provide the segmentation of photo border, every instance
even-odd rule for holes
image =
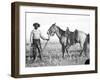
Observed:
[[[23,2],[13,2],[11,5],[11,76],[16,78],[35,77],[48,76],[52,76],[65,75],[80,74],[93,73],[97,73],[98,69],[97,65],[98,61],[97,62],[98,56],[97,58],[98,54],[97,56],[98,46],[97,48],[98,41],[97,43],[98,37],[96,36],[98,36],[97,32],[98,28],[97,26],[98,22],[97,19],[97,15],[98,11],[96,6],[88,6],[74,5],[70,5],[54,4],[39,3]],[[63,72],[51,73],[35,74],[25,74],[21,75],[19,74],[20,70],[20,68],[19,65],[20,67],[19,60],[20,62],[19,57],[20,57],[19,54],[19,49],[20,51],[19,46],[20,40],[19,38],[20,32],[19,28],[20,30],[19,26],[20,22],[19,17],[20,16],[19,12],[20,6],[35,6],[44,7],[48,7],[63,8],[69,8],[78,9],[82,9],[95,10],[95,70],[83,71],[67,72]]]

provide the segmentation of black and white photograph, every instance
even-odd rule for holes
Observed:
[[[12,59],[15,61],[11,61],[14,63],[12,71],[16,72],[16,76],[20,77],[24,77],[24,76],[28,77],[32,76],[36,77],[37,76],[45,76],[60,75],[88,73],[96,73],[97,71],[97,7],[92,6],[88,6],[68,5],[61,5],[53,4],[25,3],[24,2],[20,3],[19,2],[14,4],[14,8],[12,7],[15,12],[13,12],[13,16],[16,18],[13,18],[12,22],[14,22],[15,23],[11,25],[16,27],[11,31],[16,32],[13,35],[15,41],[13,43],[13,47],[16,52],[14,53],[16,54],[12,54]],[[12,31],[15,30],[17,31]]]
[[[26,67],[32,67],[49,66],[57,66],[80,65],[85,65],[90,63],[90,27],[90,15],[88,14],[82,14],[62,13],[44,13],[40,12],[38,13],[30,12],[26,12],[26,17],[25,15],[26,23],[25,21],[26,25]]]

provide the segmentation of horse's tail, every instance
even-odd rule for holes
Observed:
[[[90,43],[90,36],[91,35],[87,34],[87,38],[86,38],[88,43]]]
[[[87,33],[86,38],[84,44],[84,45],[83,49],[85,53],[86,53],[88,46],[87,46],[90,42],[90,35],[88,34]]]

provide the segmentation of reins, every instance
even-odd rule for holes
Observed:
[[[42,52],[43,52],[47,45],[49,41],[47,41],[44,46],[42,50]]]
[[[43,52],[47,45],[50,39],[48,40],[47,41],[42,49],[42,53]]]

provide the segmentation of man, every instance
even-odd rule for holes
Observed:
[[[32,51],[32,55],[34,60],[35,60],[37,55],[37,50],[39,54],[39,58],[42,60],[41,54],[42,50],[41,45],[40,38],[44,40],[48,40],[47,41],[49,40],[49,35],[48,38],[46,38],[44,37],[39,29],[40,25],[39,23],[34,23],[33,25],[34,29],[31,31],[30,38],[31,47],[33,48]]]

